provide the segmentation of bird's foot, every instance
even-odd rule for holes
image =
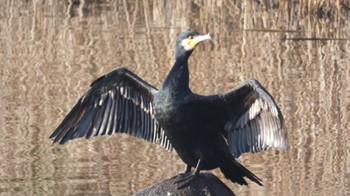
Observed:
[[[172,177],[171,179],[175,179],[173,178],[177,179],[180,179],[188,175],[189,174],[191,174],[191,172],[183,172],[185,173],[180,173]],[[175,181],[174,184],[176,183]]]
[[[176,176],[176,178],[174,182],[174,184],[177,184],[177,188],[180,189],[181,189],[187,186],[197,179],[197,175],[191,172],[187,172],[189,173],[182,173]]]

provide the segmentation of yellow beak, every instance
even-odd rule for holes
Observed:
[[[211,39],[211,37],[209,33],[205,35],[200,35],[194,36],[190,42],[190,44],[192,47],[197,45],[199,43],[206,40]]]

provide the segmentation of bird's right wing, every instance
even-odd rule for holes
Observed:
[[[281,111],[271,95],[268,92],[257,80],[250,80],[225,93],[220,95],[224,108],[225,114],[227,119],[224,123],[225,134],[232,154],[237,157],[241,154],[247,152],[258,152],[266,149],[269,147],[273,147],[285,150],[288,148],[288,139],[286,130],[284,126],[284,120]]]
[[[167,149],[171,149],[171,145],[164,132],[155,118],[152,104],[153,96],[158,90],[144,81],[126,68],[118,68],[107,74],[100,77],[92,83],[88,92],[83,95],[54,132],[51,134],[50,138],[55,138],[54,143],[60,141],[60,145],[68,141],[76,138],[83,137],[89,138],[93,136],[117,133],[126,133],[133,136],[144,139],[153,143],[158,143],[163,147]]]
[[[210,114],[219,122],[221,127],[217,127],[219,132],[220,130],[226,139],[232,154],[237,157],[246,152],[258,152],[271,147],[287,150],[288,148],[288,139],[286,130],[284,126],[284,120],[281,111],[271,95],[268,92],[257,80],[249,80],[225,93],[209,96],[198,96],[192,100],[194,103],[204,105],[210,109]]]

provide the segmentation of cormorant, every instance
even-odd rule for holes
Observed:
[[[209,34],[201,35],[193,31],[187,31],[180,34],[176,42],[176,61],[159,90],[152,86],[127,69],[123,68],[118,68],[104,75],[92,82],[89,90],[84,94],[50,137],[61,144],[73,139],[81,137],[87,137],[117,133],[126,133],[160,145],[167,149],[174,148],[186,166],[185,174],[179,175],[177,182],[182,187],[194,180],[201,170],[210,170],[219,167],[225,176],[233,182],[247,186],[246,177],[262,186],[261,180],[234,159],[245,152],[258,152],[273,147],[284,149],[288,148],[287,134],[284,128],[284,122],[282,113],[272,97],[257,80],[249,80],[238,86],[224,93],[208,96],[204,96],[193,93],[189,87],[189,79],[188,58],[199,43],[205,40],[211,39]],[[190,171],[195,168],[194,173]]]

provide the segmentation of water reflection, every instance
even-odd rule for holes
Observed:
[[[257,78],[271,92],[281,107],[286,119],[291,148],[286,154],[273,150],[253,155],[247,154],[238,159],[264,181],[264,187],[251,186],[247,187],[238,186],[224,179],[220,172],[215,172],[239,195],[316,195],[321,194],[342,195],[350,192],[349,120],[350,100],[350,54],[349,4],[345,1],[242,1],[230,1],[196,2],[110,1],[51,1],[19,2],[5,1],[1,4],[0,39],[1,79],[3,86],[0,91],[0,123],[2,127],[0,141],[0,193],[22,195],[80,195],[84,194],[119,195],[128,195],[150,184],[174,175],[183,170],[183,165],[175,153],[169,153],[157,146],[123,135],[94,138],[88,141],[78,139],[63,146],[52,145],[47,138],[77,100],[86,90],[92,80],[104,73],[122,65],[129,68],[150,83],[159,86],[172,64],[176,37],[179,32],[191,27],[203,33],[210,32],[214,37],[213,41],[201,45],[190,59],[191,87],[196,93],[207,94],[224,91],[249,78]],[[327,38],[306,41],[299,38]]]

